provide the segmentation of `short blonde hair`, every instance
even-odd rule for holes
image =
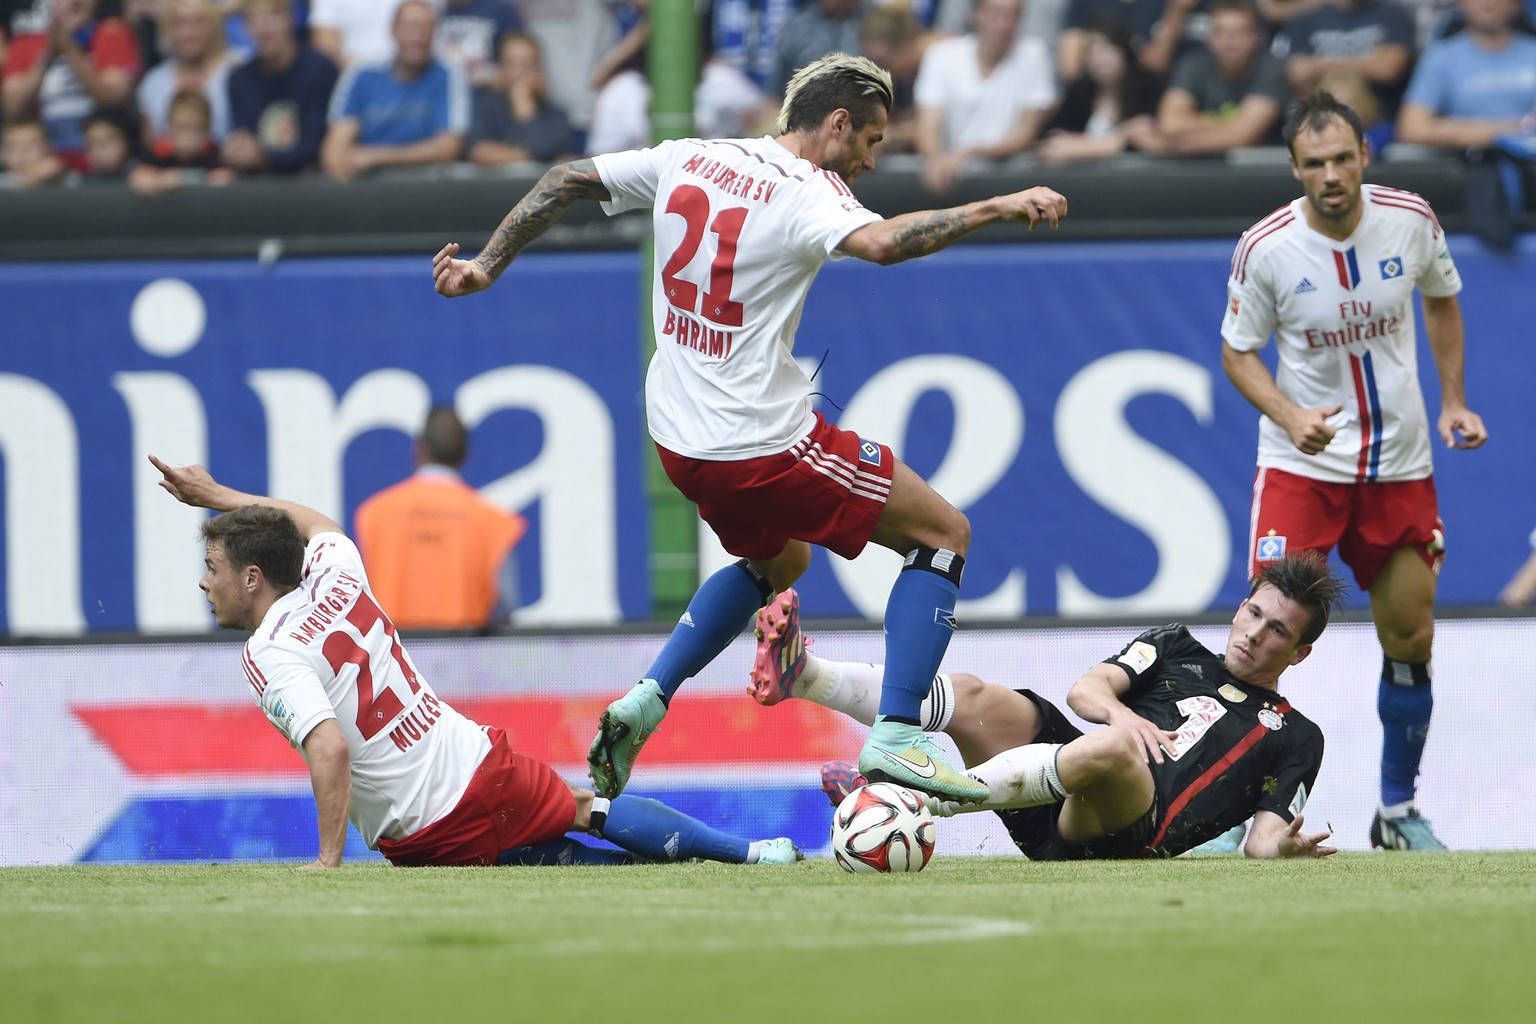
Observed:
[[[868,58],[837,52],[825,56],[799,69],[788,82],[777,125],[780,134],[802,130],[814,130],[835,109],[847,109],[852,116],[854,129],[860,128],[874,118],[874,104],[879,103],[887,112],[893,103],[893,87],[891,75]]]

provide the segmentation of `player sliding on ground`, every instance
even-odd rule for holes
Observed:
[[[601,863],[699,858],[735,863],[784,864],[800,859],[800,852],[788,838],[752,842],[719,832],[654,800],[627,796],[610,801],[562,781],[547,765],[514,751],[503,730],[476,724],[439,698],[412,662],[387,615],[374,600],[358,550],[333,520],[303,505],[239,492],[216,482],[201,466],[172,467],[151,454],[165,490],[186,504],[224,513],[203,523],[207,567],[200,585],[220,626],[251,632],[241,659],[253,695],[268,719],[308,762],[317,807],[320,851],[311,868],[340,866],[350,820],[368,845],[399,866]],[[625,855],[563,837],[573,831],[598,835],[630,852]]]
[[[1033,188],[949,209],[909,213],[887,220],[863,207],[848,184],[874,166],[893,96],[891,76],[866,58],[836,53],[801,68],[788,83],[775,137],[726,140],[681,139],[556,166],[516,205],[474,260],[457,259],[458,243],[449,243],[433,258],[434,288],[447,297],[468,295],[493,285],[523,249],[578,200],[598,201],[609,214],[650,206],[655,246],[652,310],[656,349],[646,377],[647,423],[665,472],[738,562],[717,571],[699,588],[662,651],[639,682],[605,710],[589,752],[589,769],[597,791],[613,797],[625,787],[642,745],[659,726],[680,684],[703,669],[741,633],[774,592],[790,587],[809,565],[812,543],[851,559],[872,542],[905,556],[886,608],[887,650],[880,714],[858,759],[864,773],[951,799],[980,800],[986,791],[945,762],[917,724],[917,710],[949,642],[971,529],[967,519],[881,443],[827,423],[812,407],[812,383],[791,355],[806,295],[825,261],[849,256],[886,265],[931,254],[985,225],[1002,221],[1057,224],[1067,215],[1067,200],[1049,188]]]
[[[1106,726],[1085,735],[1053,704],[1029,690],[1010,690],[964,673],[937,676],[921,708],[923,728],[949,734],[969,767],[968,774],[990,791],[986,803],[965,805],[928,798],[938,814],[994,810],[1023,854],[1038,860],[1172,856],[1191,849],[1252,817],[1254,822],[1243,851],[1252,858],[1328,856],[1330,833],[1304,834],[1302,813],[1324,753],[1322,732],[1276,692],[1280,673],[1306,658],[1339,601],[1343,586],[1319,558],[1295,555],[1266,565],[1237,611],[1223,656],[1205,649],[1179,624],[1150,630],[1079,678],[1066,701],[1081,718]],[[797,596],[787,590],[760,612],[751,693],[765,706],[795,696],[835,709],[869,725],[880,698],[881,669],[870,664],[827,661],[810,654],[799,627]],[[852,766],[833,761],[823,768],[823,788],[834,803],[866,780]]]

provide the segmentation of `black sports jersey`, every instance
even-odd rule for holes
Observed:
[[[1195,640],[1183,625],[1170,625],[1147,631],[1107,661],[1130,674],[1130,688],[1120,699],[1126,706],[1161,728],[1179,733],[1172,758],[1166,755],[1163,764],[1149,763],[1158,793],[1161,815],[1147,853],[1171,857],[1192,848],[1247,820],[1256,810],[1269,810],[1289,822],[1304,806],[1321,765],[1324,742],[1321,730],[1273,690],[1241,682],[1228,671],[1222,659]]]

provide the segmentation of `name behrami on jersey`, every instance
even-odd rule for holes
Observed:
[[[1309,457],[1296,449],[1283,429],[1267,417],[1261,417],[1258,465],[1326,481],[1355,482],[1423,479],[1432,473],[1430,433],[1417,371],[1413,293],[1415,286],[1426,296],[1445,297],[1460,292],[1461,280],[1429,203],[1412,192],[1364,184],[1361,197],[1362,216],[1354,233],[1341,243],[1316,232],[1306,223],[1304,196],[1273,213],[1243,234],[1234,254],[1221,336],[1237,351],[1257,351],[1274,336],[1280,359],[1275,382],[1289,398],[1306,408],[1345,406],[1330,422],[1338,431],[1323,453]]]
[[[395,628],[372,597],[357,547],[342,534],[322,533],[309,540],[300,587],[276,601],[242,651],[246,676],[266,717],[302,754],[304,738],[323,721],[335,719],[348,743],[352,775],[350,819],[371,848],[379,838],[401,839],[445,816],[457,804],[491,745],[483,729],[438,698],[416,669],[396,635]]]
[[[841,177],[796,156],[770,138],[736,140],[671,140],[649,149],[598,156],[593,162],[613,198],[602,205],[609,214],[652,206],[656,263],[652,308],[657,347],[645,380],[650,435],[664,448],[684,456],[723,462],[786,452],[813,426],[810,380],[792,357],[794,336],[810,286],[826,259],[841,257],[836,248],[852,231],[882,218],[863,208]]]

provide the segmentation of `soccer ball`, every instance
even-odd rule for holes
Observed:
[[[873,783],[851,791],[834,811],[831,829],[831,848],[836,861],[848,872],[914,872],[922,870],[932,857],[936,842],[936,831],[934,821],[921,796],[907,789],[888,783]]]

